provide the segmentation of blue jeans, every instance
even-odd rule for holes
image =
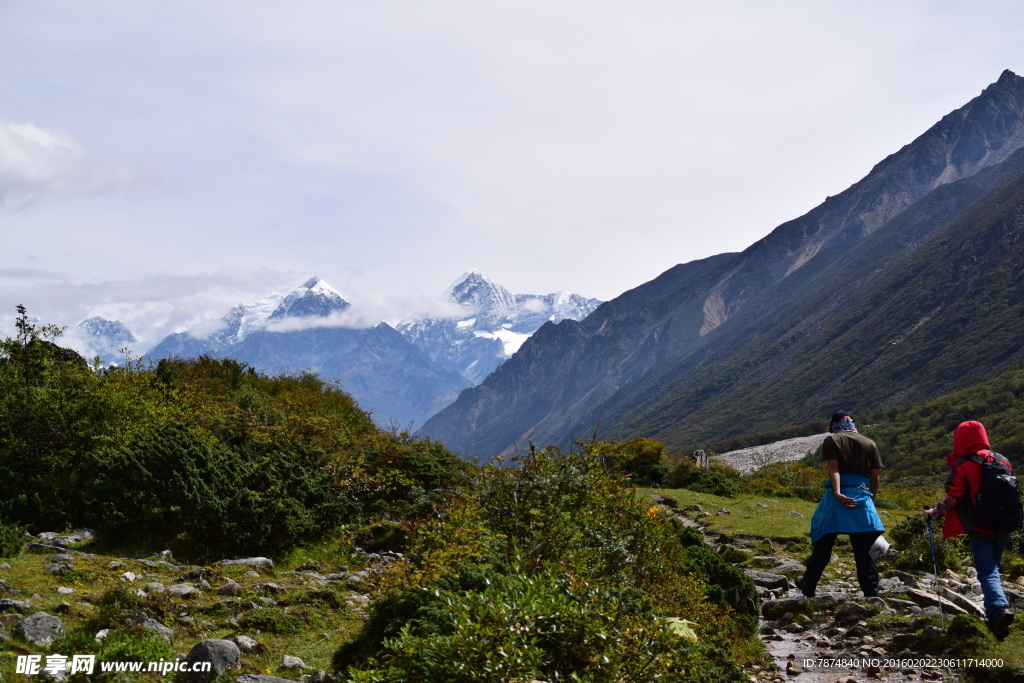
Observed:
[[[986,534],[974,532],[968,533],[971,544],[974,561],[984,598],[983,603],[987,619],[992,620],[1002,609],[1010,606],[1001,587],[1000,567],[1001,559],[1010,537],[1009,533]]]

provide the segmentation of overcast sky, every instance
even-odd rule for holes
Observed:
[[[42,322],[73,326],[90,314],[123,320],[148,346],[166,334],[320,274],[354,304],[392,321],[422,309],[464,271],[474,267],[517,294],[568,290],[608,300],[677,264],[745,247],[862,178],[876,164],[978,94],[1008,68],[1024,76],[1024,4],[1014,0],[971,3],[938,0],[845,2],[520,0],[411,1],[119,0],[2,0],[0,15],[0,332],[13,333],[14,306],[23,302]]]

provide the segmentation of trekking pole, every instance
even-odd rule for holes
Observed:
[[[940,615],[940,621],[943,631],[945,630],[944,615],[942,608],[941,590],[938,577],[934,541],[932,527],[932,520],[929,514],[926,521],[928,532],[929,542],[933,564],[933,569],[936,587],[936,593]],[[923,509],[928,510],[927,506]]]

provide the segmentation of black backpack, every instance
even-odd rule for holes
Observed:
[[[955,468],[969,460],[979,464],[981,468],[981,475],[978,490],[973,496],[973,506],[970,529],[965,525],[965,530],[972,530],[975,526],[994,532],[1009,532],[1021,529],[1024,524],[1024,509],[1022,509],[1022,497],[1017,478],[1005,457],[997,453],[987,456],[972,453],[961,458],[955,463]]]

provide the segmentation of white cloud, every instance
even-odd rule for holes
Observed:
[[[23,208],[45,195],[99,194],[136,187],[150,180],[153,176],[145,171],[103,165],[94,161],[77,141],[66,133],[45,129],[32,123],[12,123],[0,121],[0,203],[8,208]]]
[[[18,63],[18,75],[5,81],[0,119],[33,123],[0,123],[0,207],[33,207],[3,216],[7,251],[22,260],[0,268],[67,273],[70,280],[97,282],[96,295],[118,280],[148,290],[111,295],[110,313],[128,316],[128,300],[140,300],[139,326],[156,331],[216,317],[241,300],[212,290],[180,295],[175,282],[149,275],[275,268],[292,286],[317,271],[348,292],[379,292],[349,299],[364,312],[360,321],[409,319],[428,299],[407,295],[410,288],[439,289],[470,260],[512,292],[570,290],[607,300],[681,262],[745,247],[834,194],[996,79],[1003,67],[1024,73],[1020,47],[1021,3],[992,0],[982,13],[968,3],[903,2],[822,3],[811,0],[693,2],[577,0],[302,3],[301,9],[269,0],[68,3],[59,14],[34,0],[0,2],[0,63]],[[112,193],[146,177],[110,159],[149,164],[175,180],[174,192]],[[172,307],[161,306],[147,284],[167,288]],[[271,289],[240,286],[236,296],[261,296]],[[26,271],[22,287],[33,297],[39,280]],[[86,203],[58,198],[108,193]],[[86,289],[70,287],[60,309]]]

